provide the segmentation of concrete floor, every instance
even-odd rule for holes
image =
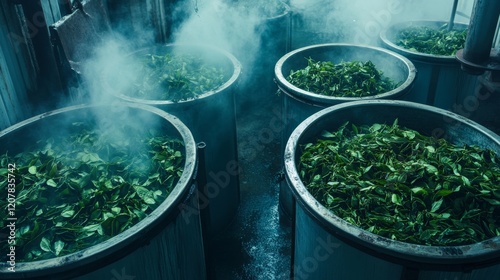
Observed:
[[[290,279],[291,227],[281,220],[278,208],[279,175],[281,168],[281,138],[279,122],[281,115],[281,97],[275,94],[277,87],[272,83],[267,89],[263,87],[245,90],[242,92],[252,92],[253,98],[247,98],[237,95],[237,116],[239,159],[241,169],[240,178],[240,206],[233,222],[226,230],[215,236],[212,246],[212,257],[209,261],[212,269],[212,279],[270,279]]]

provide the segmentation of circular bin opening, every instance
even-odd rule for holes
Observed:
[[[116,65],[110,65],[105,72],[103,83],[107,91],[123,100],[138,103],[153,105],[164,105],[189,102],[197,99],[201,99],[224,91],[235,84],[241,72],[241,65],[233,55],[221,49],[209,45],[189,44],[167,44],[139,50],[132,53]],[[180,98],[176,95],[173,99],[168,95],[162,93],[170,91],[174,94],[178,91],[189,92],[189,96]],[[119,85],[114,81],[120,80]],[[149,88],[149,84],[156,85]],[[142,95],[137,92],[143,91]]]
[[[454,104],[462,104],[467,95],[474,91],[476,77],[468,74],[461,70],[460,64],[454,55],[446,55],[430,54],[404,48],[398,44],[399,36],[400,32],[409,28],[429,28],[429,30],[438,30],[446,27],[447,22],[441,21],[414,21],[394,23],[380,33],[380,38],[382,46],[403,56],[409,59],[413,62],[419,73],[415,81],[413,89],[406,97],[405,100],[434,106],[448,110],[452,110]],[[467,30],[468,25],[461,23],[455,23],[453,31]],[[431,35],[419,35],[427,38]],[[418,39],[417,42],[426,39]],[[419,31],[414,32],[420,34]]]
[[[404,101],[371,100],[346,103],[327,108],[313,115],[300,124],[291,135],[286,147],[285,158],[286,178],[296,201],[294,266],[299,267],[311,256],[315,256],[314,237],[320,237],[336,245],[325,260],[317,263],[317,270],[308,274],[313,278],[323,275],[342,275],[348,279],[364,279],[370,275],[375,279],[408,279],[410,273],[422,277],[417,279],[443,279],[437,277],[459,277],[472,272],[473,279],[483,279],[493,275],[498,276],[500,259],[500,237],[496,237],[473,244],[457,246],[429,246],[413,244],[390,239],[369,232],[353,225],[335,215],[310,194],[302,181],[297,167],[302,152],[299,146],[315,141],[325,129],[334,131],[347,122],[357,125],[371,125],[377,123],[392,124],[397,118],[399,125],[415,130],[424,135],[440,137],[444,137],[454,144],[463,145],[475,145],[492,151],[500,156],[500,139],[497,135],[473,121],[447,111],[430,106]],[[358,269],[353,269],[353,262]]]
[[[413,65],[409,60],[398,54],[384,49],[375,47],[358,45],[334,43],[335,44],[323,44],[310,46],[298,49],[291,52],[282,57],[276,64],[275,69],[275,76],[278,87],[287,95],[307,103],[324,107],[350,101],[372,99],[396,99],[406,93],[411,87],[416,75],[416,71]],[[331,61],[336,64],[342,62],[359,61],[363,62],[370,61],[375,65],[375,68],[383,72],[385,76],[398,83],[397,87],[390,91],[370,96],[360,97],[339,97],[322,95],[299,88],[289,82],[287,78],[292,70],[294,71],[307,67],[307,58],[311,58],[317,61]]]
[[[383,46],[406,57],[411,60],[423,61],[431,63],[444,64],[458,64],[454,54],[445,55],[439,54],[430,54],[406,48],[398,44],[399,39],[399,34],[406,29],[411,28],[429,28],[429,30],[439,30],[445,28],[448,23],[443,21],[416,21],[402,22],[393,24],[381,32],[380,36]],[[453,27],[452,31],[460,31],[467,30],[468,25],[463,23],[455,23]]]
[[[65,254],[60,230],[56,232],[59,223],[45,229],[49,231],[53,229],[55,233],[41,240],[38,235],[34,238],[42,251],[53,252],[57,256],[44,259],[22,262],[20,253],[24,248],[15,248],[17,253],[15,262],[11,266],[10,259],[1,263],[0,274],[7,279],[76,279],[111,277],[114,270],[119,271],[129,262],[137,262],[142,268],[127,267],[127,271],[132,275],[148,278],[168,270],[169,275],[178,273],[202,277],[206,274],[201,231],[199,227],[199,215],[184,224],[180,209],[182,205],[187,205],[194,188],[194,174],[196,166],[196,148],[194,140],[188,128],[176,118],[156,108],[147,105],[118,103],[111,105],[79,105],[48,112],[19,123],[0,132],[0,138],[2,154],[14,155],[23,152],[36,143],[42,143],[43,150],[38,161],[29,166],[16,165],[19,171],[53,178],[41,183],[39,188],[73,191],[86,190],[79,201],[64,205],[80,207],[77,214],[65,209],[54,212],[55,218],[70,219],[81,217],[84,208],[81,204],[90,201],[92,191],[103,191],[94,197],[99,206],[91,205],[93,211],[86,221],[101,217],[93,214],[105,209],[107,204],[119,201],[123,191],[127,194],[127,201],[120,209],[114,207],[115,214],[100,213],[104,222],[80,226],[81,230],[94,226],[98,242]],[[155,165],[153,158],[143,161],[136,146],[129,146],[125,142],[133,138],[143,141],[160,141],[160,138],[149,138],[148,133],[153,132],[159,137],[167,137],[179,144],[176,154],[182,161],[178,162],[181,170],[177,180],[146,184],[155,174],[141,174],[137,181],[127,181],[126,170],[135,170],[134,166],[141,165],[140,170],[154,170],[149,167],[158,166],[158,171],[163,172],[169,166]],[[78,150],[77,159],[67,158],[71,164],[52,167],[48,173],[33,167],[44,163],[42,157],[66,155],[58,143],[74,140],[79,143],[85,143],[85,149]],[[115,231],[107,231],[106,220],[118,221],[118,216],[138,214],[131,207],[129,212],[128,204],[135,196],[143,206],[156,204],[150,208],[138,209],[144,211],[136,223]],[[119,164],[118,153],[110,152],[108,159],[104,149],[94,153],[92,148],[101,144],[111,150],[130,150],[130,165],[114,170]],[[31,226],[29,218],[26,225],[20,224],[23,217],[19,216],[16,222],[16,238],[21,239],[24,235],[37,228]],[[46,202],[39,205],[37,213],[42,215],[52,201],[62,201],[63,193],[57,196],[45,198]],[[176,256],[168,256],[168,250],[163,244],[180,249],[181,244],[186,251]],[[59,180],[72,168],[81,173],[81,178]],[[165,192],[166,197],[162,199],[159,192],[150,195],[150,185]],[[148,256],[158,258],[158,264],[152,266],[146,264]],[[16,215],[22,215],[23,211],[29,209],[20,204],[15,209]],[[189,240],[172,234],[173,230],[189,236]],[[119,196],[105,201],[109,191]],[[27,190],[16,190],[17,200],[21,204],[21,192]],[[109,185],[100,181],[104,176],[109,176]],[[183,257],[184,253],[192,258],[188,264]],[[94,164],[99,167],[91,170],[84,169]],[[18,180],[29,177],[18,173]],[[159,145],[174,145],[173,141]],[[74,151],[77,146],[70,146],[69,151]],[[175,263],[167,258],[176,258]],[[157,255],[163,250],[163,257]],[[198,271],[193,273],[192,266]],[[26,188],[30,184],[22,183]],[[85,177],[90,180],[82,182]],[[33,151],[40,150],[38,146]],[[105,166],[109,169],[99,169]],[[133,161],[140,158],[140,162]]]

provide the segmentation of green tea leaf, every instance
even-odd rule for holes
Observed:
[[[335,136],[335,135],[327,131],[323,131],[321,135],[322,137],[329,138],[334,138]]]
[[[36,166],[31,166],[28,168],[28,172],[33,175],[37,174],[37,170]]]
[[[455,192],[454,190],[442,189],[443,190],[439,190],[436,194],[436,196],[444,197],[449,195]]]
[[[411,189],[412,192],[416,194],[422,194],[426,195],[427,194],[427,190],[421,187],[415,187]]]
[[[436,174],[438,173],[438,169],[434,166],[430,164],[424,164],[425,167],[428,173]]]
[[[59,255],[63,249],[65,245],[65,242],[64,242],[60,240],[59,240],[54,243],[54,252],[56,256],[60,256]]]
[[[42,208],[38,209],[35,213],[36,216],[39,216],[43,214],[44,212]]]
[[[53,187],[57,187],[57,183],[52,179],[48,179],[50,180],[47,180],[47,185]]]
[[[112,207],[111,210],[114,211],[112,212],[116,214],[120,214],[121,210],[121,208],[119,207]]]
[[[61,215],[62,216],[66,218],[68,218],[72,217],[75,213],[75,211],[73,210],[66,210],[62,212]]]
[[[431,211],[429,212],[433,213],[437,211],[438,211],[441,206],[443,202],[443,200],[441,199],[432,203]]]
[[[428,152],[433,153],[435,153],[435,148],[431,146],[426,146],[425,148]]]
[[[143,199],[145,203],[150,204],[155,204],[156,202],[154,199],[153,194],[152,192],[145,188],[140,186],[136,186],[134,187],[138,195]]]
[[[486,201],[490,204],[494,206],[500,206],[500,200],[494,199],[484,198],[482,199]]]
[[[52,251],[51,250],[50,246],[50,242],[47,238],[43,237],[42,238],[40,243],[40,247],[43,251],[48,252]]]
[[[402,203],[402,199],[401,196],[400,196],[397,194],[392,194],[391,199],[392,203],[399,205],[403,204]]]

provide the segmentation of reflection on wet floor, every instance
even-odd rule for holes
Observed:
[[[216,236],[212,246],[212,257],[210,261],[213,267],[214,279],[288,279],[290,265],[291,227],[280,222],[278,204],[279,183],[278,176],[281,166],[280,144],[281,138],[278,130],[271,136],[268,132],[264,138],[264,133],[271,120],[281,109],[279,96],[273,96],[264,102],[248,101],[252,105],[253,111],[237,114],[238,130],[238,143],[251,142],[251,139],[256,140],[253,145],[254,149],[240,149],[239,160],[241,169],[240,180],[240,206],[233,222],[227,229]]]

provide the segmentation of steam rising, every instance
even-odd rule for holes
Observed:
[[[104,37],[100,45],[94,48],[93,56],[84,63],[81,68],[82,88],[84,92],[80,98],[85,103],[113,105],[121,102],[114,94],[129,91],[132,85],[130,82],[132,77],[136,74],[130,54],[137,45],[139,40],[149,40],[147,37],[141,38],[132,43],[128,40],[117,33],[113,33]],[[152,114],[141,113],[138,110],[120,106],[112,106],[103,110],[100,106],[93,111],[98,131],[102,131],[107,135],[107,139],[116,140],[124,144],[132,136],[129,134],[141,134],[145,137],[150,137],[148,131],[154,131],[160,124],[160,119]],[[144,145],[128,147],[139,153],[141,149],[147,149]],[[132,67],[124,67],[125,63]]]
[[[173,35],[173,41],[177,43],[208,44],[225,50],[233,54],[244,66],[248,66],[253,63],[258,52],[261,38],[258,27],[268,16],[258,13],[257,9],[248,9],[248,6],[244,5],[244,1],[216,0],[198,1],[198,10],[189,18],[178,27]]]
[[[318,43],[344,42],[348,43],[378,45],[378,33],[394,22],[427,19],[448,21],[454,0],[443,0],[439,1],[427,0],[338,0],[333,1],[317,0],[289,0],[289,4],[293,12],[292,31],[292,48]],[[171,10],[171,18],[175,20],[170,28],[172,32],[169,43],[205,44],[216,46],[233,54],[243,64],[244,70],[249,76],[257,61],[262,41],[272,41],[276,38],[264,38],[262,27],[267,19],[277,15],[269,15],[262,7],[275,6],[283,3],[278,0],[261,0],[257,1],[241,0],[181,0]],[[82,68],[82,78],[86,89],[84,102],[111,102],[117,99],[109,94],[110,89],[121,92],[126,91],[130,85],[130,77],[134,76],[133,61],[130,68],[123,68],[124,59],[131,59],[130,53],[138,49],[159,44],[154,37],[154,25],[136,26],[141,23],[127,24],[119,24],[129,19],[116,19],[114,34],[102,38],[101,44],[95,48],[92,58],[85,62]],[[462,0],[456,20],[461,22],[468,21],[462,14],[467,15],[471,12]],[[102,82],[105,69],[109,73],[121,73],[112,77],[112,88]],[[133,26],[133,30],[117,30],[119,27]],[[125,34],[126,38],[117,34]]]
[[[291,24],[291,35],[292,49],[316,43],[324,43],[341,42],[359,44],[378,45],[378,34],[394,22],[427,19],[448,21],[454,0],[337,0],[333,1],[319,0],[286,0],[293,12]],[[172,32],[168,43],[182,43],[211,45],[227,51],[235,56],[242,64],[247,81],[254,79],[257,72],[262,71],[258,66],[266,55],[271,56],[269,64],[274,64],[275,55],[273,47],[262,50],[263,43],[273,42],[277,39],[264,37],[266,20],[277,15],[266,13],[271,9],[262,8],[284,4],[278,0],[180,0],[170,9],[173,26],[168,27]],[[114,18],[114,32],[103,37],[101,43],[93,48],[93,56],[82,65],[81,77],[83,85],[79,90],[79,103],[112,103],[118,100],[112,93],[125,93],[131,90],[133,77],[136,75],[137,63],[130,54],[140,49],[162,44],[154,34],[158,33],[154,25],[135,22],[131,24],[120,24],[131,20]],[[471,12],[462,0],[459,6],[456,21],[467,22],[466,15]],[[281,34],[274,34],[271,36],[289,36],[284,29]]]
[[[337,0],[333,1],[319,0],[289,0],[289,4],[293,13],[291,25],[292,30],[291,35],[292,49],[316,43],[344,42],[357,44],[378,45],[378,34],[394,22],[427,19],[445,21],[449,19],[453,0]],[[277,38],[264,38],[266,20],[277,15],[267,14],[265,7],[284,3],[278,0],[180,0],[171,10],[171,18],[174,20],[169,43],[207,44],[229,51],[242,63],[247,79],[251,79],[260,69],[256,65],[261,64],[263,42],[272,42]],[[139,49],[161,44],[155,36],[154,24],[136,25],[145,23],[120,24],[120,21],[127,22],[128,18],[119,19],[115,18],[114,32],[103,37],[101,43],[93,49],[93,56],[83,63],[81,77],[83,85],[79,90],[79,103],[111,103],[118,100],[111,92],[125,93],[131,89],[131,77],[136,76],[137,63],[130,54]],[[471,7],[462,0],[459,5],[456,21],[466,22]],[[287,36],[284,29],[282,34],[273,34],[273,36]],[[270,47],[266,52],[274,52]],[[120,27],[127,28],[126,30],[119,30]]]
[[[392,24],[403,21],[422,20],[430,20],[449,21],[454,0],[442,0],[438,1],[426,0],[337,0],[333,1],[315,0],[291,0],[292,9],[297,12],[294,22],[294,32],[296,36],[293,47],[300,47],[314,43],[325,43],[342,42],[360,44],[377,45],[379,33]],[[458,8],[459,14],[455,17],[455,22],[468,23],[467,15],[470,15],[470,6],[462,0]],[[307,38],[302,38],[305,31]]]

